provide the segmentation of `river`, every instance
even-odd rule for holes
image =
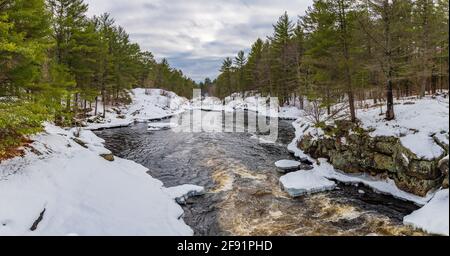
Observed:
[[[195,133],[175,132],[171,130],[147,131],[147,124],[138,124],[128,127],[96,131],[97,135],[106,140],[105,146],[117,156],[137,162],[148,168],[150,175],[162,181],[166,187],[188,184],[204,186],[207,192],[204,196],[189,199],[183,207],[185,211],[184,220],[194,231],[196,235],[423,235],[402,224],[402,218],[418,208],[415,204],[375,193],[369,188],[340,184],[337,190],[292,199],[281,188],[279,181],[280,174],[274,164],[277,160],[288,159],[295,159],[286,148],[293,138],[294,130],[290,121],[280,120],[278,124],[278,141],[272,144],[263,144],[250,132],[238,132],[221,133],[201,132]],[[254,119],[256,114],[252,112],[245,112],[245,119],[234,120],[234,125],[246,127],[249,116]],[[190,118],[189,112],[185,112],[180,118]],[[212,115],[223,115],[219,111]]]

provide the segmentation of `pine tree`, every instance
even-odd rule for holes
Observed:
[[[240,92],[244,95],[245,92],[247,88],[246,81],[246,73],[245,66],[247,62],[244,51],[239,51],[238,54],[235,59],[235,66],[238,77],[237,78],[237,86],[236,90]]]
[[[256,39],[258,40],[253,44],[248,58],[247,66],[246,70],[247,70],[246,76],[247,74],[247,80],[249,81],[249,85],[251,90],[259,89],[260,90],[262,86],[261,82],[262,78],[262,62],[263,46],[264,42],[260,39]]]
[[[386,98],[387,102],[386,119],[391,120],[395,119],[394,106],[394,96],[393,92],[394,80],[399,74],[400,69],[405,66],[406,59],[401,57],[403,54],[402,49],[406,48],[404,44],[410,40],[405,40],[404,32],[408,30],[409,23],[407,18],[410,13],[405,6],[409,1],[404,0],[400,1],[378,0],[370,0],[369,7],[373,15],[379,16],[379,22],[367,24],[364,30],[370,37],[374,43],[376,53],[374,57],[381,71],[384,75],[386,86]]]
[[[227,95],[231,95],[233,92],[231,86],[232,86],[231,82],[232,70],[233,62],[231,58],[225,58],[223,62],[220,71],[221,72],[223,73],[223,85],[221,86],[225,87],[225,88]]]
[[[276,87],[273,93],[281,98],[281,102],[285,102],[288,97],[289,92],[295,83],[297,74],[296,69],[295,56],[293,57],[291,53],[292,40],[294,33],[294,27],[286,11],[285,14],[280,17],[274,28],[274,35],[270,38],[273,57],[272,71]]]
[[[42,126],[41,122],[47,119],[50,112],[49,106],[51,99],[45,90],[46,86],[41,82],[47,50],[50,43],[48,39],[49,31],[49,17],[43,0],[17,0],[13,1],[0,1],[0,160],[7,154],[7,149],[18,145],[22,141],[22,136],[39,131]]]

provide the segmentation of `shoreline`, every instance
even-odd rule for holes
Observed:
[[[182,219],[184,211],[179,204],[179,201],[184,201],[186,197],[200,195],[204,192],[203,188],[190,185],[184,185],[179,187],[169,188],[164,187],[161,181],[155,179],[147,173],[148,169],[132,161],[122,159],[115,156],[113,161],[109,162],[104,159],[99,159],[101,154],[112,154],[103,145],[104,141],[95,135],[92,131],[124,127],[128,127],[134,124],[165,120],[190,110],[215,111],[213,110],[197,109],[183,105],[181,109],[153,118],[128,117],[134,120],[125,120],[121,123],[114,124],[115,119],[110,119],[109,123],[101,123],[86,127],[77,128],[73,127],[65,129],[46,124],[46,132],[35,136],[36,140],[32,145],[35,151],[27,149],[27,154],[22,158],[14,158],[1,163],[0,167],[8,166],[8,162],[18,162],[10,165],[10,169],[17,165],[21,168],[6,175],[2,170],[0,182],[4,182],[15,178],[20,179],[19,173],[24,169],[36,173],[35,165],[40,165],[47,160],[50,162],[59,157],[62,162],[79,158],[79,154],[97,163],[96,168],[107,170],[124,170],[123,165],[140,170],[146,169],[142,173],[159,186],[162,194],[178,207],[178,212],[175,217],[187,226]],[[279,120],[290,120],[295,130],[294,139],[287,146],[289,152],[302,161],[309,160],[313,165],[313,172],[329,180],[341,182],[348,185],[361,184],[377,193],[389,195],[396,198],[412,202],[424,208],[431,203],[435,195],[445,190],[439,190],[429,194],[425,197],[416,196],[400,190],[391,180],[375,179],[366,175],[350,175],[337,170],[324,159],[314,159],[302,151],[297,145],[298,141],[302,138],[304,130],[300,127],[301,117],[296,119],[279,117]],[[42,205],[33,211],[37,217],[44,213],[40,221],[45,223],[48,214],[52,215],[52,210],[48,205],[48,200],[44,200]],[[405,225],[411,225],[416,228],[423,229],[421,225],[415,225],[414,219],[408,215],[405,219]],[[81,140],[86,144],[75,143],[75,132],[81,133]],[[85,158],[76,163],[92,171],[91,167],[82,165],[87,163]],[[64,165],[63,169],[73,172],[78,168]],[[259,112],[248,109],[234,109],[233,112],[244,111]],[[47,180],[37,175],[37,183]],[[187,235],[193,235],[191,227],[189,232],[183,234]],[[0,208],[0,221],[4,217]],[[28,206],[18,206],[21,212],[26,210],[20,208]],[[22,232],[27,233],[26,229],[22,225]],[[227,112],[225,109],[217,112]],[[172,194],[168,191],[178,191]],[[49,199],[54,195],[49,194]],[[36,145],[40,145],[36,151]],[[83,180],[83,176],[77,178]],[[2,228],[0,228],[0,234],[2,234]],[[34,185],[32,180],[28,181]],[[39,222],[37,228],[39,233]],[[82,235],[82,232],[77,232]]]

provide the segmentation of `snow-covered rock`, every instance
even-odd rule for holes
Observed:
[[[336,186],[335,182],[329,180],[311,171],[297,171],[285,175],[280,178],[280,181],[284,189],[290,196],[294,197],[298,197],[303,195],[326,191],[333,190]]]
[[[416,100],[415,104],[401,105],[395,104],[396,120],[392,121],[386,121],[383,116],[379,116],[379,108],[372,108],[365,110],[358,110],[358,117],[362,122],[363,128],[370,130],[370,136],[391,136],[400,138],[401,145],[410,150],[423,160],[440,158],[444,152],[443,148],[448,147],[448,118],[449,114],[448,105],[448,99],[440,96],[434,99],[430,97]],[[373,188],[376,192],[391,194],[399,198],[415,202],[420,205],[426,204],[435,193],[434,189],[430,189],[428,194],[424,193],[418,196],[400,190],[397,186],[396,181],[389,179],[374,177],[366,173],[354,175],[335,170],[326,160],[322,160],[319,168],[315,165],[314,171],[320,171],[324,177],[348,183],[361,183]],[[315,127],[304,112],[304,116],[292,123],[297,133],[294,139],[287,149],[303,160],[308,160],[313,163],[318,160],[313,159],[298,147],[299,142],[308,138],[304,145],[316,145],[314,141],[321,140],[325,143],[339,138],[332,138],[320,128]],[[419,160],[415,160],[404,154],[398,154],[399,159],[394,159],[390,163],[395,165],[397,160],[403,160],[404,164],[402,167],[412,165],[416,167]],[[351,147],[348,140],[344,141],[340,138],[340,147]],[[388,161],[381,161],[377,158],[381,168],[393,167],[388,165],[381,166]],[[325,124],[329,127],[336,126],[337,122],[330,121]],[[355,137],[360,133],[349,130],[348,135]],[[435,179],[430,170],[428,179]],[[350,161],[340,161],[344,167]],[[342,157],[333,161],[344,159],[349,159]],[[429,183],[430,188],[435,183]],[[381,139],[390,137],[377,137]]]
[[[395,105],[395,120],[389,121],[384,120],[384,116],[379,116],[379,108],[371,108],[367,110],[362,110],[358,112],[358,117],[361,121],[364,128],[373,130],[371,133],[372,136],[391,136],[400,137],[403,146],[409,149],[419,157],[429,160],[440,157],[445,152],[442,148],[436,144],[433,138],[434,135],[438,135],[439,140],[448,145],[449,123],[449,99],[439,96],[435,98],[428,97],[414,101],[415,104],[401,104]]]
[[[413,226],[414,227],[425,231],[434,234],[449,236],[449,189],[445,189],[440,191],[436,193],[432,200],[420,209],[405,217],[404,218],[404,224]]]
[[[185,204],[186,200],[192,197],[203,195],[205,194],[205,190],[204,187],[194,185],[186,184],[187,185],[175,186],[177,187],[164,188],[165,192],[169,194],[176,202],[180,204]]]
[[[297,161],[291,160],[281,160],[276,162],[275,161],[275,166],[281,170],[283,172],[291,171],[293,170],[297,170],[300,168],[301,164],[302,163]]]
[[[75,142],[73,130],[68,131],[46,124],[46,133],[33,136],[32,150],[28,148],[25,156],[3,161],[0,166],[0,235],[66,235],[70,234],[83,235],[192,235],[193,231],[181,219],[183,211],[174,199],[174,195],[167,192],[162,183],[147,174],[148,169],[131,161],[118,158],[113,162],[106,161],[97,154],[105,151],[101,146],[102,141],[89,131],[81,131],[78,138],[86,143],[87,149]]]
[[[318,159],[319,163],[318,165],[315,162],[313,171],[318,175],[347,184],[362,184],[372,189],[376,192],[383,194],[391,195],[396,198],[405,200],[413,202],[419,205],[424,205],[432,198],[434,194],[433,192],[429,193],[424,197],[418,196],[404,191],[398,188],[393,180],[389,179],[374,177],[365,173],[361,174],[347,174],[335,169],[326,159]]]

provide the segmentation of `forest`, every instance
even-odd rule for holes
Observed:
[[[332,114],[331,106],[337,103],[346,103],[352,122],[357,120],[355,103],[370,99],[376,104],[386,103],[386,120],[395,119],[394,98],[413,96],[423,96],[428,93],[432,94],[439,90],[448,89],[449,57],[449,38],[448,34],[449,20],[449,2],[444,0],[315,0],[312,6],[296,20],[289,17],[287,12],[281,16],[274,26],[274,33],[265,39],[256,39],[248,54],[243,51],[238,52],[236,57],[224,59],[219,76],[213,83],[213,95],[223,98],[234,93],[259,92],[265,95],[277,96],[281,103],[294,105],[294,99],[299,99],[299,106],[302,110],[304,99],[317,102],[321,108],[327,109],[328,115]]]
[[[87,18],[88,5],[81,0],[0,0],[0,159],[7,149],[19,145],[23,140],[22,136],[40,131],[43,121],[48,120],[53,121],[57,124],[70,126],[78,117],[91,110],[104,115],[105,107],[100,108],[99,101],[108,106],[129,100],[126,90],[136,87],[157,87],[172,91],[189,98],[196,83],[187,77],[179,70],[171,68],[166,58],[157,63],[152,53],[141,50],[138,44],[132,42],[124,28],[115,23],[114,18],[107,13],[91,18]]]
[[[449,0],[219,0],[0,0],[0,236],[174,236],[186,241],[185,236],[427,236],[449,236]],[[157,244],[167,251],[214,253],[214,248],[201,242],[161,244],[157,239]],[[235,251],[252,251],[251,244],[231,244],[228,249]],[[271,242],[267,241],[257,252],[270,252]],[[293,250],[298,250],[299,243],[292,239]]]

